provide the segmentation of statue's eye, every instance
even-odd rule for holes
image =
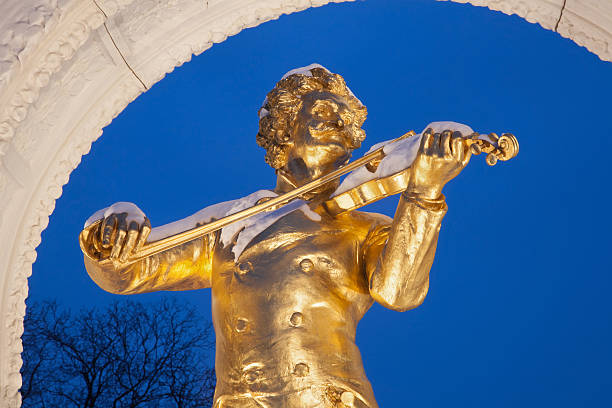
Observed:
[[[323,119],[327,119],[331,117],[333,114],[333,110],[329,105],[325,104],[319,104],[314,107],[313,111],[314,115],[318,117]]]

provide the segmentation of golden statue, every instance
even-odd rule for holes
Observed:
[[[149,222],[134,204],[120,203],[94,214],[80,236],[87,272],[100,287],[112,293],[129,294],[166,290],[211,288],[213,321],[216,334],[216,375],[215,407],[378,407],[355,341],[357,323],[375,301],[392,310],[405,311],[419,306],[426,296],[441,223],[447,209],[442,188],[462,171],[473,153],[487,152],[490,164],[513,157],[519,149],[512,135],[482,137],[460,131],[427,129],[420,137],[411,133],[393,142],[407,146],[413,157],[399,157],[396,148],[394,163],[384,164],[390,150],[383,146],[349,166],[350,155],[366,137],[361,127],[366,117],[366,108],[350,91],[342,77],[316,64],[287,74],[268,95],[261,110],[257,143],[266,149],[265,161],[277,171],[277,182],[274,191],[262,190],[243,199],[211,206],[188,219],[152,231]],[[381,215],[355,211],[358,206],[403,190],[394,219]],[[339,193],[339,175],[356,168],[372,175]]]

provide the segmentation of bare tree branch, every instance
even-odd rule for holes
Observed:
[[[163,408],[169,407],[186,408],[211,407],[215,382],[214,370],[205,363],[214,347],[211,324],[196,313],[195,308],[185,303],[164,300],[151,305],[128,301],[114,303],[104,310],[88,309],[73,314],[59,307],[56,302],[35,303],[29,307],[24,323],[22,385],[21,391],[24,408],[37,407],[135,408],[153,406]]]

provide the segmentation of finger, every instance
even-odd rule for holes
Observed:
[[[421,144],[419,150],[419,151],[424,152],[428,150],[430,148],[433,141],[433,136],[431,128],[428,128],[423,134],[421,140]]]
[[[435,133],[433,137],[433,139],[431,147],[428,152],[431,155],[439,155],[440,153],[440,141],[441,137],[440,133]]]
[[[101,238],[102,234],[101,232],[102,226],[102,221],[96,228],[90,236],[90,241],[97,253],[101,253],[103,249],[102,244]]]
[[[151,230],[151,226],[150,222],[148,218],[145,218],[145,221],[142,226],[137,241],[135,245],[135,252],[138,252],[144,245],[145,244],[149,234]]]
[[[452,132],[449,130],[444,130],[446,131],[442,132],[440,143],[440,153],[443,157],[447,157],[450,158],[452,154],[450,143]]]
[[[460,158],[460,162],[461,162],[463,167],[465,167],[469,162],[472,155],[472,149],[471,149],[464,143],[462,143],[463,148],[462,151]]]
[[[115,238],[111,252],[110,258],[114,260],[118,259],[122,248],[124,243],[125,238],[127,234],[127,220],[126,222],[127,214],[121,214],[121,216],[118,216],[118,223]]]
[[[451,142],[451,154],[458,159],[465,148],[463,138],[461,133],[456,131],[457,132],[453,132]]]
[[[469,161],[472,154],[472,149],[464,141],[464,139],[459,139],[461,142],[457,148],[456,148],[458,153],[455,156],[458,161],[462,164],[462,167],[465,167]]]
[[[139,223],[133,220],[129,225],[125,242],[121,251],[119,258],[120,262],[126,262],[135,246],[139,233],[140,227]]]
[[[105,218],[102,223],[100,230],[101,235],[100,236],[100,240],[103,247],[108,248],[110,245],[113,238],[113,232],[117,223],[117,218],[116,214],[111,214],[110,216]]]

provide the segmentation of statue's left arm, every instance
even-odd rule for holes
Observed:
[[[434,259],[441,222],[447,210],[442,187],[462,170],[469,161],[470,153],[460,134],[447,131],[440,134],[433,134],[426,132],[423,136],[417,157],[411,167],[410,181],[407,189],[402,195],[392,223],[388,225],[375,226],[369,233],[364,246],[364,261],[371,295],[377,301],[388,308],[403,311],[417,307],[423,302],[429,287],[429,272]]]
[[[143,246],[151,231],[150,222],[138,207],[131,203],[117,203],[110,207],[99,211],[92,218],[101,217],[100,222],[92,226],[92,230],[82,236],[81,247],[84,253],[85,268],[93,281],[106,291],[117,294],[134,294],[165,290],[187,290],[211,287],[212,260],[218,234],[211,233],[145,258],[133,263],[129,263],[129,256]]]

